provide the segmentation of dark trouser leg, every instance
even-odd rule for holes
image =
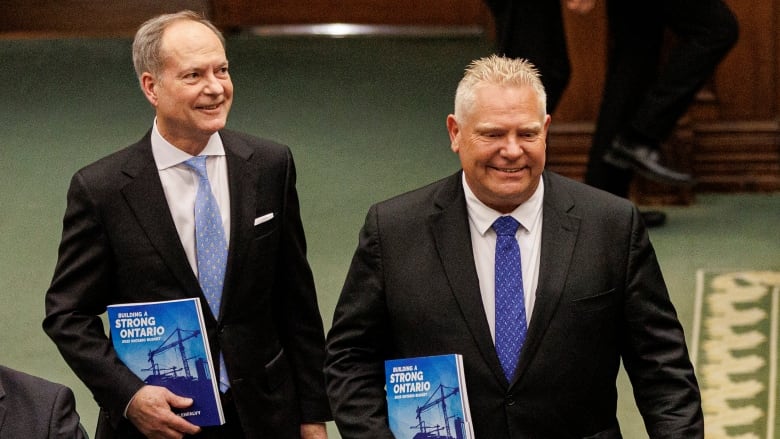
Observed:
[[[670,52],[659,77],[638,108],[631,125],[636,132],[661,142],[667,139],[674,129],[679,119],[687,110],[701,86],[710,78],[717,66],[736,42],[738,37],[738,25],[733,14],[721,0],[664,0],[659,2],[664,21],[668,27],[679,39]]]
[[[561,5],[559,1],[519,0],[485,0],[495,19],[497,35],[497,52],[511,58],[525,58],[532,62],[538,69],[547,94],[547,113],[554,113],[568,83],[571,69],[568,56]]]
[[[632,175],[632,171],[615,167],[604,162],[602,158],[616,135],[627,128],[645,93],[656,77],[663,38],[663,26],[656,11],[637,11],[635,2],[628,3],[621,0],[612,0],[607,2],[607,13],[609,29],[608,56],[608,65],[600,109],[589,157],[585,179],[586,183],[622,197],[627,197]]]

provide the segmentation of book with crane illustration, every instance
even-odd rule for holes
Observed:
[[[386,390],[389,426],[396,439],[474,439],[464,375],[462,356],[458,354],[439,355],[389,360],[385,361]]]
[[[219,396],[218,381],[215,375],[199,298],[166,301],[109,305],[107,310],[112,342],[116,353],[126,366],[147,384],[165,387],[177,395],[191,398],[195,401],[189,408],[173,410],[191,423],[201,426],[224,425],[224,417]]]

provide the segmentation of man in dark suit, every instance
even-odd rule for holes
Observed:
[[[343,439],[390,439],[385,398],[383,361],[387,359],[454,353],[462,354],[474,431],[477,438],[620,438],[615,380],[622,360],[633,385],[635,398],[651,438],[703,438],[703,424],[699,389],[687,351],[683,331],[667,292],[655,254],[637,209],[628,201],[544,170],[546,139],[550,118],[545,109],[545,93],[536,71],[528,61],[491,56],[472,63],[457,89],[454,114],[446,119],[453,151],[459,155],[462,171],[420,189],[372,206],[360,233],[358,246],[342,291],[327,340],[326,373],[329,399]],[[494,255],[505,248],[492,228],[505,220],[521,226],[501,241],[519,249],[520,259],[494,265]],[[507,283],[498,275],[510,266],[521,280]],[[505,315],[511,306],[503,304],[505,290],[511,291],[510,302],[521,305],[515,314]]]
[[[85,437],[80,425],[74,395],[68,387],[39,378],[4,366],[0,366],[0,439],[80,439]]]
[[[101,408],[97,437],[140,437],[179,438],[186,434],[222,438],[321,439],[327,436],[324,422],[331,419],[321,367],[324,356],[324,334],[306,249],[295,184],[296,173],[288,147],[224,129],[233,95],[223,37],[212,24],[193,12],[186,11],[157,17],[141,26],[133,44],[133,59],[142,90],[157,113],[152,129],[137,143],[79,170],[71,181],[58,262],[46,299],[46,316],[43,325],[77,375],[88,385]],[[174,414],[170,407],[185,408],[193,401],[144,382],[121,363],[104,331],[100,317],[109,304],[154,301],[198,296],[203,304],[207,329],[227,420],[225,426],[198,428]],[[206,243],[196,207],[202,202],[210,203],[213,223],[220,224],[208,231],[216,258],[207,265],[201,257],[210,255],[200,245]],[[203,293],[212,289],[217,282],[216,307]],[[200,175],[192,160],[203,160],[207,175]],[[213,274],[220,265],[225,275]]]

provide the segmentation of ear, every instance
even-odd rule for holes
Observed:
[[[544,134],[543,138],[545,141],[545,149],[547,144],[548,129],[550,125],[551,121],[551,115],[547,114],[545,118],[543,129]]]
[[[451,142],[451,150],[457,154],[459,150],[459,146],[457,140],[460,132],[457,120],[453,114],[449,114],[446,121],[447,128]]]
[[[140,82],[143,93],[152,106],[157,107],[158,102],[157,89],[158,81],[150,72],[145,72],[141,75]]]

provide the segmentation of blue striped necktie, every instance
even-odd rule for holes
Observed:
[[[510,216],[501,216],[492,225],[497,234],[495,257],[495,340],[497,353],[507,380],[511,382],[516,369],[522,347],[525,340],[527,328],[519,246],[515,235],[520,223]]]

